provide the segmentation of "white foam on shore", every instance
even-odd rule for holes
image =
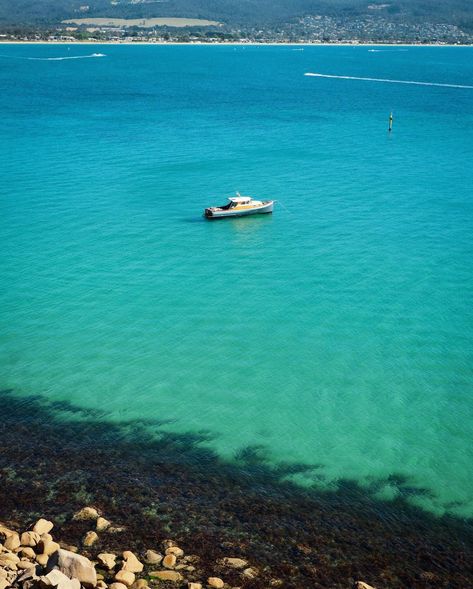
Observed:
[[[429,82],[405,80],[388,79],[364,77],[348,76],[315,73],[307,72],[304,76],[314,77],[336,79],[364,81],[387,83],[403,84],[414,85],[429,86],[450,88],[473,89],[473,85],[466,85],[443,83]]]
[[[54,57],[30,57],[20,56],[0,55],[0,57],[4,58],[17,59],[29,60],[42,61],[57,61],[77,59],[97,58],[102,57],[106,57],[106,55],[102,53],[95,53],[87,55],[72,56]]]

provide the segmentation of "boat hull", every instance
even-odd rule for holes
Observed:
[[[273,212],[274,201],[265,201],[261,206],[238,210],[233,210],[205,209],[204,215],[206,218],[211,220],[224,218],[239,217],[258,214],[267,214]]]

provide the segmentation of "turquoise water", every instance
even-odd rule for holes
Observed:
[[[316,466],[297,481],[332,488],[345,478],[375,489],[381,498],[396,497],[400,480],[412,490],[410,501],[433,512],[473,516],[473,305],[473,133],[473,90],[305,77],[304,72],[473,85],[473,48],[412,48],[374,52],[365,47],[289,47],[25,46],[3,45],[0,52],[1,130],[0,385],[26,397],[32,393],[102,411],[104,420],[119,422],[137,418],[164,420],[167,431],[210,433],[209,446],[228,459],[250,446],[272,463],[297,462]],[[235,190],[278,201],[274,215],[211,223],[200,218],[204,206],[222,203]],[[60,61],[52,58],[95,54],[106,56]],[[389,111],[394,111],[394,133],[386,133]]]

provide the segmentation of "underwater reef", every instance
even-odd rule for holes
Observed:
[[[450,516],[437,517],[409,504],[407,497],[414,492],[401,477],[392,476],[401,491],[395,501],[383,501],[353,481],[342,481],[331,491],[300,487],[287,478],[309,467],[301,465],[270,465],[258,448],[244,448],[232,462],[224,461],[206,445],[208,434],[176,434],[163,431],[162,423],[143,420],[116,424],[94,411],[82,410],[68,403],[49,402],[40,396],[21,396],[12,391],[1,391],[0,450],[0,521],[11,530],[30,530],[41,517],[54,524],[56,541],[65,551],[70,546],[95,563],[99,554],[121,555],[130,550],[145,564],[145,579],[134,579],[131,585],[141,580],[162,587],[188,587],[187,582],[208,585],[208,579],[221,579],[225,587],[265,588],[279,586],[289,589],[317,588],[346,589],[364,581],[377,589],[426,588],[464,588],[473,586],[473,522]],[[174,546],[192,559],[180,563],[178,555],[171,571],[180,573],[177,580],[153,578],[145,557],[148,550],[165,552]],[[97,523],[73,515],[89,505],[110,525],[98,531]],[[108,587],[120,582],[108,573],[98,580]],[[245,562],[245,566],[231,567],[225,559]],[[170,538],[172,542],[163,550],[163,542]],[[180,564],[192,570],[175,570]]]

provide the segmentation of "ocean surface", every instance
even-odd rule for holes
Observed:
[[[249,457],[268,465],[307,465],[291,478],[298,484],[332,490],[350,480],[380,499],[403,497],[424,511],[473,518],[473,48],[423,47],[96,46],[0,45],[1,156],[0,161],[0,386],[27,400],[31,395],[93,411],[107,424],[140,421],[165,431],[206,435],[205,444],[231,463]],[[223,203],[234,191],[277,200],[274,215],[210,222],[201,218],[204,207]],[[330,75],[433,83],[425,85],[304,76],[308,72]],[[395,117],[392,134],[387,132],[389,112]]]

